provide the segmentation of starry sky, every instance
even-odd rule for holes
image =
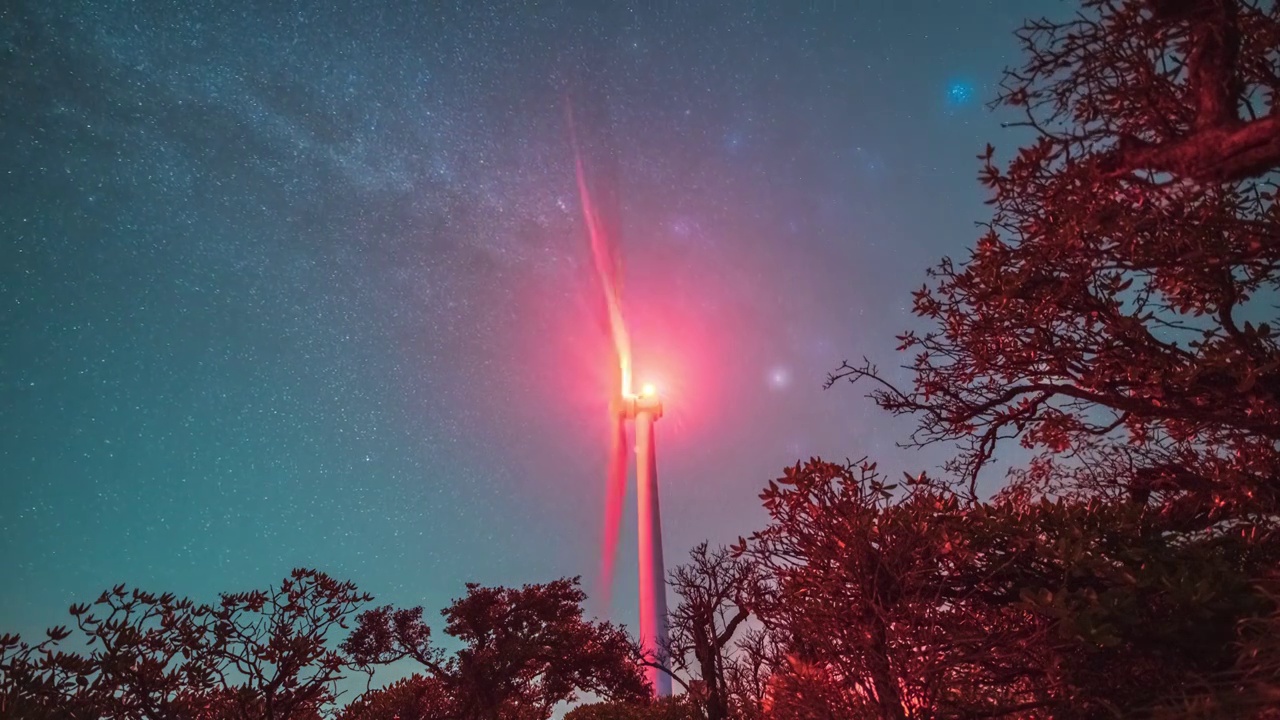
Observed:
[[[292,0],[17,0],[0,8],[0,484],[0,630],[28,633],[66,621],[66,607],[118,582],[210,600],[216,592],[267,586],[296,566],[320,567],[396,604],[441,608],[469,582],[515,584],[580,574],[591,589],[599,563],[611,354],[575,188],[565,104],[571,100],[592,178],[615,219],[638,379],[659,385],[668,411],[656,430],[668,564],[698,541],[728,542],[762,524],[757,491],[797,458],[875,456],[888,471],[935,469],[946,450],[898,451],[910,424],[883,416],[852,386],[822,391],[824,376],[846,358],[896,365],[894,334],[912,326],[908,296],[938,257],[964,253],[985,213],[975,157],[989,140],[1007,152],[1022,139],[985,108],[1003,67],[1020,59],[1011,33],[1027,15],[1070,11],[1057,1],[793,0],[355,0],[346,4]],[[633,625],[635,613],[634,506],[629,504],[612,608],[591,608]]]

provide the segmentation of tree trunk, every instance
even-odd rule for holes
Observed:
[[[888,720],[909,720],[901,695],[899,685],[889,659],[887,632],[882,619],[877,615],[872,620],[872,644],[868,654],[868,663],[870,667],[872,684],[875,690],[882,717]]]

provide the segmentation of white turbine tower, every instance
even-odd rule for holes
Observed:
[[[652,661],[666,662],[661,653],[665,651],[668,639],[665,568],[664,564],[656,458],[655,425],[664,409],[653,385],[645,385],[640,395],[623,396],[617,410],[618,422],[634,421],[635,431],[637,498],[639,582],[639,632],[642,652]],[[671,677],[658,667],[646,667],[646,675],[657,698],[671,696]],[[610,460],[616,469],[620,462],[616,456]],[[625,456],[620,463],[625,469]]]

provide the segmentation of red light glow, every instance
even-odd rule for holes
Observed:
[[[620,265],[614,253],[606,230],[592,201],[580,150],[578,146],[571,105],[566,108],[575,164],[576,179],[594,266],[604,297],[610,330],[619,371],[619,399],[632,397],[632,363],[630,341],[622,314],[619,281]],[[625,419],[610,402],[611,447],[606,478],[606,501],[601,567],[601,596],[606,609],[609,605],[625,492],[627,467]]]

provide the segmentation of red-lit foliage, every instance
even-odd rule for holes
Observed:
[[[61,646],[74,633],[54,627],[43,642],[32,644],[12,635],[0,636],[0,718],[88,718],[118,720],[310,720],[335,716],[348,720],[547,720],[554,706],[584,691],[620,701],[645,702],[649,696],[632,641],[619,627],[582,618],[583,595],[575,578],[515,589],[468,585],[467,595],[444,610],[445,632],[464,644],[451,656],[433,645],[420,608],[399,610],[385,606],[359,614],[357,626],[336,649],[336,635],[371,597],[316,571],[299,569],[273,589],[223,595],[215,606],[116,586],[93,604],[70,608],[87,645],[81,653]],[[365,694],[338,712],[336,683],[353,670],[367,672],[405,657],[418,661],[428,672]]]
[[[1280,561],[1280,544],[1228,530],[1190,535],[1170,531],[1161,514],[1131,504],[1059,500],[974,502],[926,478],[907,478],[903,488],[884,482],[869,463],[847,466],[815,461],[790,469],[762,494],[771,524],[740,543],[739,552],[759,565],[769,588],[752,607],[768,632],[772,670],[765,714],[779,720],[830,718],[1059,718],[1135,717],[1187,708],[1183,691],[1220,716],[1249,717],[1267,704],[1277,666],[1246,647],[1250,639],[1274,651],[1254,622],[1277,609],[1274,599],[1254,587],[1254,580]]]
[[[1042,631],[1025,612],[999,603],[973,602],[978,589],[956,582],[963,515],[958,497],[921,488],[899,501],[890,500],[891,491],[868,464],[857,468],[815,462],[790,469],[761,495],[773,522],[737,548],[767,572],[772,588],[755,609],[774,637],[776,663],[767,706],[772,717],[917,718],[941,710],[997,711],[1035,701],[1027,692],[1033,671],[1017,653],[1028,637]]]
[[[316,718],[333,706],[335,684],[350,667],[346,659],[327,645],[335,632],[368,598],[349,583],[337,581],[320,572],[298,569],[273,589],[223,595],[216,605],[204,605],[169,594],[158,595],[118,586],[102,594],[93,605],[73,605],[70,611],[87,646],[79,653],[59,646],[74,633],[63,627],[51,629],[45,642],[29,644],[10,634],[0,638],[0,716],[119,719],[182,718],[220,720],[260,718],[274,720]]]
[[[456,703],[442,681],[420,675],[415,675],[368,693],[348,704],[337,716],[337,720],[448,720],[457,717]]]
[[[914,442],[958,441],[962,448],[950,470],[972,483],[1002,440],[1015,439],[1041,453],[1031,465],[1015,473],[1012,491],[1079,493],[1157,503],[1183,527],[1203,527],[1225,517],[1247,517],[1280,509],[1280,351],[1275,334],[1274,299],[1280,280],[1280,208],[1273,171],[1280,168],[1280,134],[1275,57],[1280,48],[1280,5],[1239,0],[1092,1],[1069,23],[1030,22],[1020,34],[1029,59],[1024,69],[1008,72],[998,104],[1024,109],[1037,138],[1003,168],[995,164],[990,146],[983,155],[982,182],[993,191],[994,217],[966,261],[943,260],[915,296],[914,310],[931,328],[902,335],[902,349],[913,352],[914,386],[904,391],[884,384],[873,393],[881,407],[920,418]],[[875,367],[846,365],[831,378],[877,378]]]
[[[431,642],[430,629],[422,622],[422,609],[399,610],[380,608],[361,614],[357,628],[341,646],[356,662],[369,667],[405,658],[417,660],[453,705],[450,716],[462,720],[547,720],[557,704],[573,700],[580,691],[611,699],[642,701],[649,695],[631,640],[624,631],[610,623],[584,620],[581,604],[585,597],[576,579],[564,579],[545,584],[527,585],[518,589],[467,585],[467,594],[444,610],[445,633],[463,642],[463,647],[450,657]]]
[[[603,702],[581,705],[565,714],[564,720],[703,720],[699,708],[690,701],[687,695],[677,695],[672,697],[645,703]]]

